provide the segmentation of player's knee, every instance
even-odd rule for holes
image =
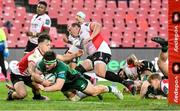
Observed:
[[[98,95],[96,91],[93,91],[91,94],[91,96],[97,96]]]
[[[27,92],[25,91],[19,91],[18,94],[19,98],[22,99],[26,97],[27,96]]]
[[[92,96],[97,96],[99,91],[97,90],[99,89],[94,88],[90,94]]]

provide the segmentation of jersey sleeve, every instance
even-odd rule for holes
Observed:
[[[28,62],[33,62],[35,64],[38,62],[36,58],[36,55],[34,54],[30,55],[28,58]]]
[[[49,16],[46,16],[44,20],[43,28],[50,28],[51,26],[51,18],[50,20]]]
[[[66,80],[66,76],[64,75],[66,75],[66,71],[60,71],[59,73],[58,71],[57,78],[58,78]]]

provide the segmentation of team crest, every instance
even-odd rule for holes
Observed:
[[[46,20],[45,24],[48,25],[50,24],[50,20]]]

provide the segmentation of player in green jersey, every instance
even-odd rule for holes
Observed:
[[[112,86],[98,85],[94,86],[77,71],[74,69],[69,68],[66,64],[61,61],[59,61],[56,59],[56,55],[53,51],[49,51],[47,52],[46,52],[42,59],[37,65],[37,73],[42,74],[45,76],[48,74],[54,74],[55,76],[55,83],[51,84],[53,85],[47,86],[39,85],[40,89],[43,91],[49,92],[58,91],[62,91],[62,92],[71,90],[75,89],[76,90],[81,91],[88,95],[92,96],[96,96],[102,93],[106,93],[110,92],[114,94],[118,99],[123,99],[123,95],[122,94],[116,87]]]

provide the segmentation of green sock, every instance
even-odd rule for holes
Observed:
[[[110,93],[112,90],[113,89],[109,86],[107,86]]]
[[[165,47],[162,47],[161,51],[162,49],[162,52],[167,52],[168,50],[168,46],[163,46]]]

